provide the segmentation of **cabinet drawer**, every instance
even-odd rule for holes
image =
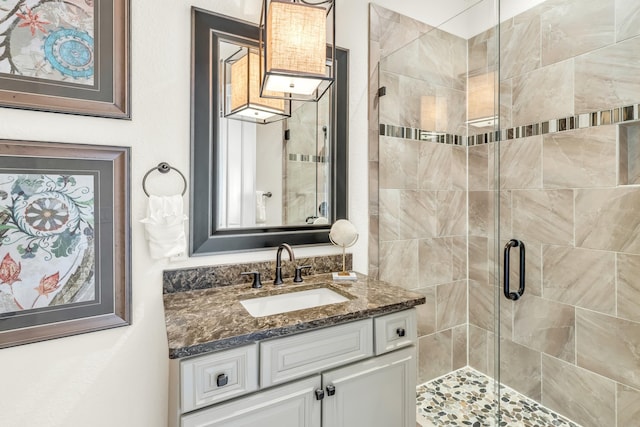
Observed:
[[[414,344],[417,338],[417,332],[416,313],[414,308],[396,313],[374,318],[375,338],[375,353],[378,355],[406,346]]]
[[[266,387],[318,372],[324,369],[336,366],[369,357],[373,354],[373,327],[371,318],[351,323],[264,342],[260,343],[260,355],[261,365],[260,374],[262,387]]]
[[[188,412],[208,405],[253,391],[258,389],[258,355],[257,343],[252,345],[193,358],[181,362],[181,413]]]

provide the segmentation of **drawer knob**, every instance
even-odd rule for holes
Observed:
[[[217,377],[216,382],[218,387],[222,387],[228,384],[228,376],[225,374],[219,374]]]
[[[396,332],[399,337],[404,337],[406,334],[406,332],[404,328],[397,328]]]
[[[320,389],[316,389],[315,392],[316,400],[323,400],[325,396],[324,391],[325,390]]]
[[[327,394],[328,396],[332,396],[335,395],[336,390],[334,385],[327,385],[326,388]]]

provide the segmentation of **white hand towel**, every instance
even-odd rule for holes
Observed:
[[[140,222],[144,223],[151,257],[155,259],[180,256],[186,252],[186,236],[184,228],[184,221],[188,218],[184,213],[183,199],[181,195],[165,196],[158,196],[150,195],[148,203],[148,209],[147,218],[142,219]]]
[[[264,191],[256,191],[256,223],[266,223],[266,199]]]

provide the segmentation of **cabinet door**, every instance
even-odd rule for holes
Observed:
[[[181,422],[181,427],[320,427],[321,401],[316,399],[315,391],[321,388],[320,375],[264,391],[226,403],[219,404],[211,408],[202,410],[183,416]]]
[[[416,423],[415,391],[416,371],[415,347],[410,347],[324,373],[322,379],[325,392],[322,409],[323,427],[415,427]]]

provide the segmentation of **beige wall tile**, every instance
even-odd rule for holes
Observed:
[[[389,137],[380,136],[380,153],[379,172],[380,188],[391,189],[417,189],[417,181],[418,159],[419,145],[418,141]]]
[[[448,190],[452,189],[452,176],[450,172],[452,167],[452,147],[444,144],[422,142],[419,147],[418,170],[418,184],[420,189],[431,190]]]
[[[489,284],[489,270],[491,267],[489,263],[489,239],[482,236],[469,236],[468,239],[469,275],[469,279],[476,281],[482,284]]]
[[[617,254],[617,316],[638,322],[640,322],[640,256],[621,254]]]
[[[511,79],[501,81],[500,86],[500,120],[501,128],[509,128],[513,126],[512,115],[512,104],[513,106],[512,92],[513,80]]]
[[[467,280],[468,275],[467,272],[467,236],[456,236],[451,238],[452,246],[452,281]]]
[[[368,189],[369,199],[369,215],[378,215],[379,201],[379,161],[368,161],[369,183]],[[376,139],[377,142],[377,136]]]
[[[637,424],[638,420],[640,420],[640,390],[633,389],[617,383],[617,426],[619,427],[632,426]]]
[[[613,43],[615,30],[614,0],[585,1],[581,0],[550,0],[548,8],[541,13],[542,41],[542,64],[545,65],[567,59]]]
[[[495,288],[490,285],[477,282],[473,280],[469,280],[469,311],[468,315],[470,324],[488,331],[494,331],[494,311],[495,307],[494,303],[495,297]]]
[[[468,349],[469,366],[483,373],[488,374],[488,363],[494,363],[488,360],[488,347],[493,345],[492,341],[489,341],[488,335],[488,331],[470,324],[468,330],[469,330]]]
[[[396,219],[399,228],[398,233],[400,239],[430,238],[436,235],[436,196],[435,192],[428,191],[406,190],[400,191],[400,198],[399,215]]]
[[[535,400],[540,401],[541,397],[541,366],[540,353],[536,351],[508,340],[501,339],[501,355],[500,376],[501,382],[513,388],[517,391]],[[492,359],[488,359],[490,364]]]
[[[575,114],[629,105],[640,100],[640,38],[632,38],[617,44],[575,58]]]
[[[450,237],[443,238],[423,239],[418,241],[418,257],[419,261],[418,282],[421,288],[422,287],[438,284],[448,283],[452,281],[453,272],[452,257],[452,242]]]
[[[577,308],[576,315],[577,365],[631,387],[640,388],[640,359],[638,355],[640,351],[640,323],[625,320]]]
[[[501,78],[502,80],[521,75],[530,71],[537,69],[540,65],[540,16],[535,13],[524,13],[506,21],[501,24],[501,34],[500,38],[501,42]]]
[[[633,184],[640,184],[640,147],[638,143],[640,139],[640,124],[636,122],[626,124],[622,124],[618,126],[619,131],[618,135],[619,161],[618,183],[622,185]]]
[[[489,59],[489,54],[490,50],[488,44],[495,44],[495,29],[492,28],[472,37],[468,41],[468,68],[470,72],[480,70],[484,71],[495,63]]]
[[[389,189],[379,189],[379,237],[381,241],[391,241],[399,239],[399,223],[398,219],[400,214],[400,194],[401,190]]]
[[[614,315],[616,310],[615,273],[615,254],[611,252],[596,251],[563,246],[545,246],[543,250],[543,274],[544,298]]]
[[[467,213],[467,207],[466,192],[462,191],[437,191],[437,236],[457,236],[466,235]]]
[[[386,281],[392,284],[408,289],[413,289],[421,287],[418,283],[418,265],[417,261],[418,249],[418,240],[407,240],[404,241],[380,242],[380,280]]]
[[[452,328],[452,370],[460,369],[461,368],[467,366],[467,325],[466,324],[459,326]]]
[[[592,189],[576,190],[575,205],[575,222],[576,246],[579,247],[640,254],[640,234],[636,231],[640,229],[640,215],[638,215],[637,208],[640,204],[640,187],[621,187],[609,189]]]
[[[420,384],[448,373],[452,370],[452,330],[448,330],[419,338],[418,343],[418,384]]]
[[[526,294],[514,304],[514,322],[513,333],[514,341],[528,347],[548,354],[570,362],[575,361],[575,315],[573,307],[530,295]]]
[[[515,140],[505,141],[501,142],[500,153],[500,167],[501,189],[537,189],[542,188],[542,136],[534,136]]]
[[[614,382],[576,366],[542,354],[542,403],[547,407],[564,415],[585,427],[592,427],[615,426],[615,407],[616,386]]]
[[[467,190],[467,148],[462,146],[452,146],[452,157],[451,170],[450,172],[452,177],[451,188],[455,190]]]
[[[441,331],[465,324],[467,320],[467,285],[466,280],[439,285],[436,288],[437,313],[436,322],[436,330]]]
[[[635,0],[615,0],[616,35],[616,40],[620,41],[640,34],[640,4]]]
[[[376,13],[379,27],[377,32],[378,36],[377,40],[381,41],[382,56],[386,56],[432,29],[433,27],[416,20],[375,4],[371,4]]]
[[[611,125],[544,135],[543,179],[545,188],[559,187],[568,188],[616,186],[616,125]]]
[[[514,126],[531,124],[551,119],[566,117],[573,115],[574,107],[574,63],[572,59],[553,64],[513,78],[512,97],[512,118]]]
[[[469,175],[468,182],[469,190],[489,190],[489,181],[488,158],[489,144],[484,144],[482,145],[472,146],[468,147],[468,161]]]
[[[413,290],[425,296],[426,301],[423,305],[416,306],[417,320],[418,332],[418,336],[422,336],[432,334],[436,331],[436,293],[435,286],[430,286],[430,287]]]
[[[492,193],[488,191],[468,191],[468,201],[469,219],[468,217],[469,234],[477,236],[489,236],[489,233],[493,228],[494,213]]]
[[[512,235],[526,242],[541,242],[551,244],[573,244],[573,221],[574,211],[572,190],[519,190],[512,192]],[[576,212],[580,211],[576,207]]]
[[[439,87],[428,81],[400,75],[399,80],[399,97],[400,101],[399,110],[399,120],[398,125],[408,127],[425,129],[423,114],[430,114],[424,112],[423,103],[423,97],[428,96],[432,99],[436,99],[436,104],[439,108],[443,101],[447,105],[447,98],[439,93]],[[446,131],[446,129],[438,129],[427,127],[426,130],[431,130]],[[436,112],[442,114],[437,107]],[[428,108],[430,113],[433,108]],[[447,121],[444,118],[440,121]],[[436,114],[437,118],[440,115]],[[381,99],[384,99],[387,95]],[[438,125],[436,120],[436,126]]]

